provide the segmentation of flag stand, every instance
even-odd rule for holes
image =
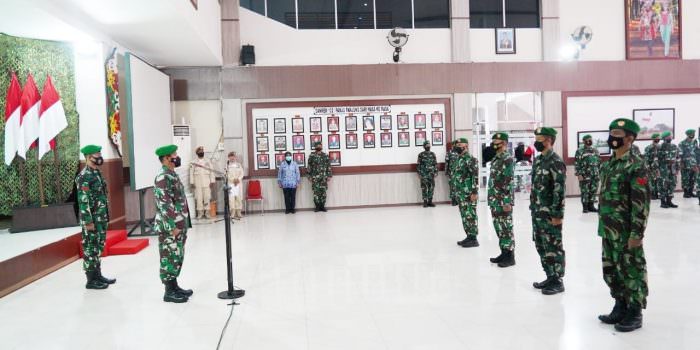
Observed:
[[[58,153],[58,140],[59,136],[57,134],[54,139],[53,157],[54,165],[54,169],[55,185],[56,193],[55,195],[56,203],[62,203],[63,199],[61,193],[60,179],[61,180],[60,174],[60,170],[59,165],[60,165]]]
[[[41,208],[46,206],[45,201],[45,197],[43,185],[43,181],[42,170],[41,161],[38,154],[38,148],[37,151],[37,163],[39,188],[40,204]]]

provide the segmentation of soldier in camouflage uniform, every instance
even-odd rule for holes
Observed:
[[[597,212],[595,205],[599,182],[600,155],[597,149],[592,146],[592,139],[591,135],[584,135],[583,140],[583,145],[576,151],[575,158],[575,174],[578,178],[581,195],[581,200],[583,208],[583,213],[593,212]]]
[[[536,157],[532,171],[532,189],[530,197],[530,206],[533,229],[533,239],[543,268],[548,278],[542,282],[533,283],[534,287],[542,290],[542,294],[549,295],[560,293],[565,290],[562,279],[565,273],[565,254],[562,241],[562,222],[564,214],[566,167],[560,156],[553,151],[553,147],[557,133],[553,128],[542,127],[535,130],[536,139],[535,147],[541,154]]]
[[[672,143],[673,139],[673,136],[670,131],[666,131],[660,136],[664,139],[664,143],[661,146],[659,152],[659,163],[661,183],[660,192],[661,208],[678,208],[672,201],[673,195],[676,186],[678,157],[678,147]]]
[[[686,134],[687,138],[679,143],[679,150],[681,161],[681,177],[682,187],[684,191],[684,198],[691,198],[695,197],[694,189],[698,167],[695,157],[695,150],[698,146],[698,141],[694,139],[695,137],[695,129],[687,129]]]
[[[478,218],[476,213],[479,187],[478,178],[478,160],[469,154],[468,141],[466,138],[460,138],[454,149],[459,156],[454,165],[453,174],[453,183],[464,230],[467,236],[464,240],[456,242],[457,244],[465,248],[478,247],[479,243],[477,239],[478,233]]]
[[[699,170],[696,174],[696,187],[695,187],[697,192],[696,195],[698,198],[698,202],[700,206],[700,169]],[[695,151],[696,161],[696,165],[697,163],[700,168],[700,144],[696,147]]]
[[[607,324],[615,324],[615,328],[621,332],[628,332],[642,327],[642,309],[646,308],[648,291],[646,262],[642,243],[649,213],[649,187],[647,170],[643,159],[631,153],[630,145],[634,142],[639,131],[637,123],[628,119],[620,118],[613,121],[610,125],[609,145],[614,151],[613,157],[604,164],[601,172],[602,184],[598,232],[602,239],[602,259],[603,277],[610,290],[611,295],[615,300],[615,305],[610,314],[598,316],[600,320]]]
[[[513,193],[514,159],[508,154],[507,150],[508,134],[503,132],[493,134],[491,146],[496,151],[496,155],[491,162],[490,174],[488,182],[488,204],[490,208],[494,227],[499,240],[499,246],[502,253],[498,256],[489,260],[493,263],[498,263],[498,266],[503,268],[515,265],[514,252],[514,242],[512,212],[514,202]]]
[[[457,140],[452,142],[450,150],[446,153],[445,166],[445,175],[447,176],[449,188],[449,197],[453,206],[456,206],[457,204],[454,187],[453,184],[452,175],[455,163],[459,156],[454,150],[454,146],[457,144]]]
[[[87,280],[86,289],[105,289],[117,280],[107,278],[102,275],[100,257],[104,248],[109,219],[107,183],[102,176],[99,168],[103,163],[100,146],[88,145],[80,149],[85,157],[85,166],[75,179],[77,190],[77,200],[79,208],[79,218],[82,229],[83,265]]]
[[[417,170],[420,180],[420,184],[422,192],[423,207],[435,207],[432,201],[435,184],[435,177],[437,176],[438,172],[437,162],[435,154],[430,149],[430,141],[425,141],[423,145],[424,151],[419,154],[417,161]]]
[[[660,140],[660,134],[656,133],[651,135],[652,143],[648,145],[645,149],[644,156],[645,164],[649,172],[649,177],[651,193],[651,199],[655,200],[659,198],[660,177],[659,174],[659,152],[660,148],[659,144]]]
[[[154,230],[158,235],[160,259],[160,278],[165,287],[165,293],[163,298],[164,302],[184,303],[193,294],[192,290],[180,288],[177,281],[181,271],[184,259],[185,245],[187,238],[188,219],[189,213],[184,187],[174,168],[181,166],[181,160],[177,153],[177,146],[173,145],[159,147],[155,152],[162,165],[161,171],[155,178],[154,194],[156,207],[156,213],[154,223]]]
[[[327,196],[328,182],[332,179],[332,174],[329,157],[322,150],[322,146],[321,142],[314,143],[315,152],[310,154],[308,161],[308,173],[312,186],[313,198],[315,206],[315,212],[321,211],[326,212],[325,204]]]

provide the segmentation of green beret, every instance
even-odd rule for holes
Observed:
[[[693,129],[689,129],[685,131],[686,135],[693,135],[695,134],[695,130]]]
[[[500,140],[507,141],[508,139],[508,134],[504,132],[497,132],[492,136],[492,140]]]
[[[426,140],[425,142],[424,140],[423,146],[429,145],[428,146],[430,145],[430,141]]]
[[[661,136],[663,138],[669,137],[673,135],[672,134],[670,131],[666,131],[662,133]]]
[[[660,134],[658,133],[653,133],[651,136],[652,139],[658,139],[660,136]]]
[[[585,134],[587,135],[584,135],[582,139],[584,140],[588,139],[592,139],[592,136],[589,134]]]
[[[640,130],[639,125],[635,121],[625,118],[617,118],[611,122],[609,126],[609,130],[620,129],[636,134],[638,134]]]
[[[535,130],[535,135],[551,136],[555,137],[557,134],[556,130],[552,128],[548,127],[540,127],[536,129]]]
[[[468,144],[468,142],[467,138],[460,138],[456,140],[458,144],[459,143],[463,143]]]
[[[155,152],[157,156],[161,157],[166,156],[172,154],[176,152],[178,148],[176,145],[170,144],[171,145],[167,145],[159,147]]]
[[[457,141],[456,139],[451,142],[451,143],[453,146],[457,144],[458,143],[458,139]]]
[[[86,156],[100,152],[102,147],[97,145],[87,145],[80,149],[82,154]]]
[[[323,144],[319,141],[317,141],[313,143],[313,147],[315,147],[319,145],[321,145]]]

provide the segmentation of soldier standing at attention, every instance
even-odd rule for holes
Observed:
[[[435,207],[432,201],[435,184],[435,178],[438,173],[437,163],[435,154],[430,149],[430,141],[426,141],[423,143],[424,151],[419,154],[417,162],[417,169],[420,180],[420,184],[422,192],[423,207]]]
[[[332,173],[329,158],[322,150],[322,143],[319,142],[314,143],[315,152],[310,155],[308,161],[308,170],[309,178],[312,184],[313,199],[315,206],[315,212],[321,211],[326,212],[325,204],[327,196],[328,183],[332,177]]]
[[[80,149],[85,157],[85,166],[75,179],[75,183],[77,187],[77,196],[80,224],[82,228],[83,268],[87,277],[86,289],[107,289],[109,284],[114,284],[116,280],[102,276],[100,256],[104,248],[109,218],[107,184],[101,174],[99,168],[103,163],[100,146],[88,145]]]
[[[456,140],[451,143],[451,147],[446,154],[445,161],[445,174],[447,177],[449,188],[449,197],[453,206],[456,206],[457,204],[452,178],[452,174],[454,166],[459,155],[454,151],[454,147],[457,143]]]
[[[700,204],[700,169],[699,168],[695,175],[696,175],[696,187],[695,187],[697,192],[696,195],[698,198],[699,206]],[[700,168],[700,144],[695,149],[696,164],[698,164],[698,167]]]
[[[187,237],[188,219],[189,213],[184,186],[174,169],[180,166],[181,160],[177,153],[177,145],[168,145],[158,148],[155,152],[162,165],[161,171],[155,178],[154,194],[156,207],[156,213],[154,223],[154,230],[158,235],[160,259],[160,278],[165,287],[164,302],[185,303],[194,291],[182,289],[178,284],[177,279],[180,274],[184,258],[184,250]]]
[[[684,191],[683,198],[691,198],[696,197],[694,189],[698,165],[695,158],[695,150],[698,146],[698,141],[694,140],[695,136],[695,129],[689,129],[685,131],[687,138],[679,143],[679,149],[681,161],[681,175],[682,187]]]
[[[512,212],[514,202],[513,193],[514,159],[507,152],[508,133],[498,132],[493,135],[491,145],[496,152],[496,156],[492,159],[488,184],[488,204],[491,209],[494,227],[499,240],[499,246],[502,253],[498,256],[489,260],[493,263],[498,263],[498,266],[503,268],[515,265],[514,252],[514,242]]]
[[[640,129],[637,123],[628,119],[620,118],[613,121],[609,126],[610,134],[608,143],[614,152],[613,157],[604,164],[601,172],[602,184],[598,232],[602,239],[602,257],[603,277],[610,290],[611,295],[615,300],[615,304],[610,314],[598,316],[603,323],[615,325],[615,329],[621,332],[629,332],[642,327],[642,309],[646,308],[648,291],[646,262],[643,247],[643,240],[649,213],[649,187],[647,170],[643,159],[631,153],[630,149]]]
[[[672,143],[673,139],[673,136],[670,131],[666,131],[660,136],[664,139],[664,143],[661,146],[659,152],[660,175],[661,181],[660,197],[661,201],[661,208],[678,208],[672,201],[673,195],[676,186],[677,174],[678,147]]]
[[[651,199],[654,200],[659,199],[659,189],[660,185],[659,174],[659,157],[658,157],[660,146],[659,148],[660,136],[657,132],[651,135],[652,143],[646,146],[644,156],[645,164],[649,172],[649,177],[651,193]]]
[[[534,287],[542,290],[542,294],[549,295],[560,293],[565,290],[562,279],[565,273],[565,254],[562,241],[562,222],[564,214],[566,167],[560,156],[553,151],[553,147],[557,133],[553,128],[543,127],[535,129],[536,140],[535,147],[541,154],[537,156],[532,168],[532,189],[530,197],[530,206],[533,229],[533,239],[543,267],[547,277],[543,282],[532,283]]]
[[[583,140],[583,146],[576,151],[575,158],[575,174],[578,178],[581,195],[581,200],[583,208],[583,213],[594,212],[598,211],[595,207],[596,197],[598,190],[599,180],[600,158],[598,150],[592,146],[592,139],[591,135],[584,135]]]
[[[211,194],[211,187],[215,182],[215,176],[210,161],[204,158],[204,148],[200,145],[196,150],[197,159],[196,159],[191,162],[189,175],[190,183],[195,189],[196,210],[197,214],[196,219],[201,219],[202,217],[211,218],[209,213]]]
[[[478,197],[479,186],[478,179],[478,163],[477,159],[471,156],[468,149],[468,140],[465,138],[460,138],[454,149],[459,156],[455,163],[452,175],[454,183],[455,194],[458,204],[464,230],[467,236],[464,240],[456,242],[457,244],[465,248],[478,247],[479,243],[477,239],[478,233],[478,218],[476,212]]]

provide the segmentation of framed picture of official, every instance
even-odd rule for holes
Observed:
[[[259,134],[267,134],[268,132],[268,119],[264,119],[263,118],[259,119],[256,119],[256,133]]]
[[[339,117],[335,116],[332,116],[327,118],[327,128],[328,132],[337,132],[340,130],[339,123]]]
[[[295,133],[303,133],[304,131],[304,119],[299,117],[296,117],[292,119],[292,132]]]
[[[375,134],[373,133],[365,133],[363,136],[363,148],[375,148]]]
[[[339,149],[341,148],[340,135],[338,134],[329,134],[328,137],[328,149]]]
[[[305,154],[303,153],[294,153],[293,155],[293,159],[299,166],[300,167],[305,167]]]
[[[322,118],[320,117],[311,117],[310,120],[310,132],[322,132]]]
[[[279,154],[275,154],[275,163],[277,168],[279,168],[280,164],[284,161],[285,161],[285,154],[283,153],[277,153]]]
[[[414,127],[417,129],[425,129],[427,124],[426,119],[426,115],[421,113],[419,114],[415,114],[414,117]]]
[[[436,146],[443,145],[443,132],[441,131],[432,131],[432,145]]]
[[[366,131],[371,131],[375,130],[375,121],[374,116],[370,116],[372,115],[368,116],[363,116],[363,130]]]
[[[385,148],[392,147],[392,133],[388,132],[384,133],[381,133],[380,136],[380,144],[382,148]]]
[[[431,127],[434,128],[443,128],[444,123],[443,122],[443,117],[442,113],[434,113],[432,114],[431,115]]]
[[[329,154],[330,165],[333,166],[341,166],[341,152],[339,151],[330,151]]]
[[[274,118],[274,133],[277,134],[285,134],[286,132],[286,119],[284,118]]]
[[[416,147],[422,147],[424,142],[426,141],[426,132],[424,131],[416,131],[415,134],[415,143]]]
[[[402,130],[409,129],[409,117],[407,114],[403,113],[397,115],[397,129]]]
[[[269,154],[259,154],[258,153],[257,158],[258,169],[270,169],[269,156]]]
[[[314,149],[314,145],[316,142],[320,142],[323,143],[323,140],[322,135],[310,135],[310,149],[312,150]]]
[[[305,149],[304,144],[304,135],[293,135],[292,138],[293,150],[303,150]],[[318,135],[319,137],[321,136],[319,135]]]
[[[346,141],[345,145],[346,144],[345,148],[348,149],[357,149],[358,147],[358,135],[353,133],[351,134],[347,134],[345,135]]]
[[[357,131],[357,117],[355,116],[350,115],[345,117],[345,131]]]
[[[410,145],[410,136],[409,132],[399,132],[398,135],[398,147],[409,147]]]
[[[269,141],[267,136],[263,137],[256,137],[256,148],[258,152],[265,152],[269,151]]]
[[[275,151],[286,151],[287,149],[286,136],[274,136],[274,139]]]
[[[391,130],[392,128],[392,116],[390,115],[383,115],[381,116],[380,117],[380,129],[385,131],[387,130]]]
[[[516,43],[515,28],[495,28],[495,38],[496,54],[516,54]]]

